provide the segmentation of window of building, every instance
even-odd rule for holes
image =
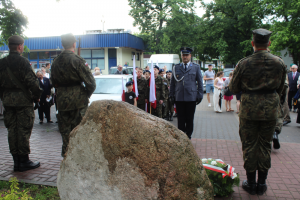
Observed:
[[[39,52],[39,59],[49,59],[50,57],[50,52]]]
[[[93,68],[98,67],[103,70],[105,69],[105,64],[104,59],[92,59],[92,69],[95,69]]]
[[[105,53],[103,49],[101,50],[92,50],[92,57],[95,58],[104,58],[105,57]]]
[[[80,56],[84,58],[91,58],[91,50],[80,50]]]
[[[133,58],[135,54],[135,52],[132,52],[132,61],[133,59]]]
[[[137,53],[136,60],[139,61],[140,59],[140,53]]]
[[[105,53],[103,49],[97,49],[93,50],[81,50],[80,56],[84,58],[91,68],[92,69],[96,68],[94,67],[99,67],[101,69],[105,69],[105,64],[104,59]]]
[[[38,53],[36,52],[30,52],[29,56],[30,54],[29,58],[30,56],[30,60],[34,60],[38,59]]]

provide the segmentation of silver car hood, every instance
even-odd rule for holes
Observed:
[[[109,100],[122,101],[121,95],[123,94],[92,94],[89,100],[90,101],[89,106],[93,101],[104,100]]]

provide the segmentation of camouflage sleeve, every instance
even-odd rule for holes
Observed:
[[[166,88],[164,84],[164,81],[161,77],[162,91],[160,100],[164,100],[166,97],[165,98],[166,94],[165,88]]]
[[[24,61],[24,69],[25,77],[24,81],[26,85],[26,89],[27,87],[31,92],[34,100],[36,100],[40,98],[42,94],[43,90],[40,88],[38,79],[37,77],[33,71],[28,60],[27,59],[25,63]]]
[[[281,79],[281,83],[278,89],[276,90],[279,95],[280,97],[283,91],[284,87],[284,86],[286,79],[286,75],[287,71],[285,66],[283,63],[282,68],[283,66],[283,71]]]
[[[85,65],[86,62],[84,60],[80,60],[79,67],[78,69],[79,75],[81,79],[84,83],[86,87],[88,97],[90,97],[96,88],[96,83],[94,78],[88,66]]]
[[[240,64],[240,62],[236,67],[233,73],[233,75],[232,79],[229,84],[229,87],[230,91],[236,94],[241,92],[242,91],[241,86],[241,78],[242,72],[241,72],[242,70]]]

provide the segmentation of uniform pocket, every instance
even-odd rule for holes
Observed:
[[[32,107],[27,107],[29,108],[24,108],[19,114],[18,112],[19,117],[18,115],[19,122],[21,127],[28,128],[32,128],[33,126],[35,115]]]

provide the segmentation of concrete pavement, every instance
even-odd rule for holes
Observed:
[[[200,158],[218,158],[233,166],[240,175],[241,181],[246,178],[243,163],[241,145],[238,132],[238,118],[236,112],[226,112],[223,104],[223,113],[215,113],[212,108],[207,107],[207,101],[205,95],[203,101],[198,107],[195,114],[194,129],[191,142]],[[30,140],[31,150],[30,159],[41,161],[41,167],[36,169],[25,172],[13,172],[13,162],[9,150],[7,139],[7,131],[0,116],[0,180],[8,180],[11,176],[15,176],[24,182],[56,186],[56,177],[62,159],[60,155],[62,142],[56,123],[50,124],[45,123],[40,126],[37,113],[32,135]],[[264,196],[259,196],[248,195],[241,187],[235,187],[235,191],[229,198],[221,198],[215,197],[215,199],[300,199],[300,150],[300,124],[296,124],[296,114],[291,112],[292,123],[284,127],[280,135],[281,149],[272,151],[271,155],[272,161],[272,166],[267,181],[269,187],[267,192]],[[52,107],[51,117],[54,122],[56,121],[54,107]],[[234,97],[232,108],[236,110]],[[176,117],[172,123],[176,126]]]

